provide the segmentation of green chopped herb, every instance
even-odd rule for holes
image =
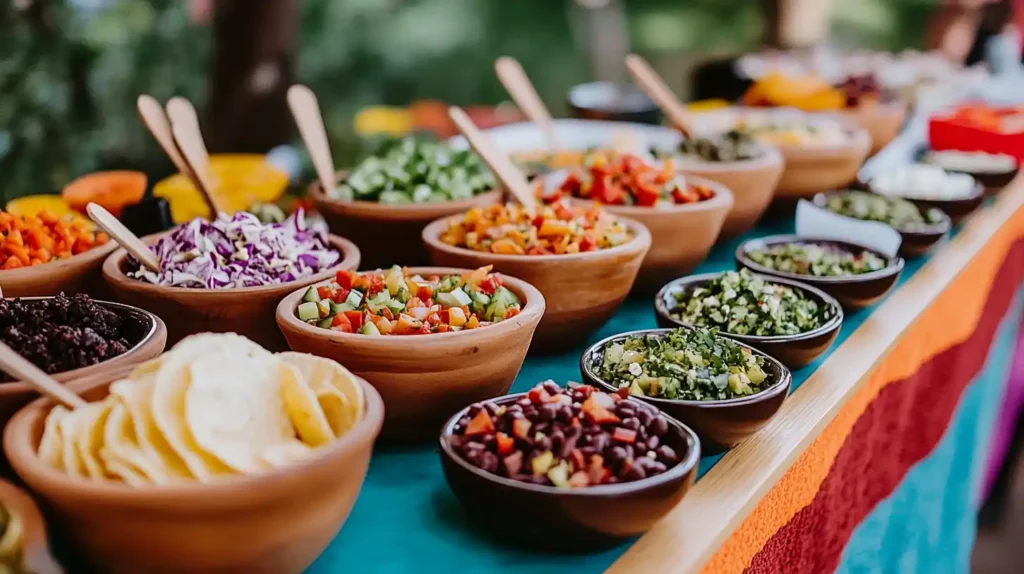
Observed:
[[[867,273],[883,269],[887,266],[887,260],[866,249],[856,254],[833,245],[794,242],[774,245],[750,251],[746,254],[751,260],[768,269],[789,273],[822,277],[855,275]]]
[[[680,151],[683,155],[695,157],[705,161],[716,162],[724,162],[741,161],[755,159],[761,155],[761,150],[758,146],[756,139],[747,132],[734,129],[724,133],[708,137],[696,137],[683,140],[680,145]]]
[[[857,219],[881,222],[898,229],[910,229],[940,223],[943,219],[942,212],[934,207],[923,212],[914,204],[902,198],[882,196],[866,192],[853,190],[829,194],[826,199],[826,208],[835,213]]]

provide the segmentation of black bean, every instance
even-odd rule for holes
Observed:
[[[565,442],[565,436],[563,432],[559,429],[555,429],[549,436],[551,445],[551,449],[555,452],[561,453]]]
[[[624,467],[619,476],[625,481],[634,481],[646,478],[647,474],[642,467],[635,463]]]
[[[567,428],[565,432],[567,438],[579,438],[582,434],[582,427],[573,425]]]
[[[570,455],[571,451],[577,448],[578,437],[567,436],[565,440],[561,449],[560,458],[566,458]]]
[[[667,471],[667,468],[665,464],[656,461],[650,468],[650,474],[661,474]]]
[[[640,428],[640,422],[636,417],[632,417],[621,420],[620,426],[635,431]]]
[[[611,442],[610,438],[608,434],[601,434],[595,435],[592,439],[592,444],[596,451],[603,452],[608,446]]]
[[[492,416],[495,415],[499,408],[497,404],[491,401],[487,401],[489,402],[484,403],[484,407]]]
[[[627,455],[627,458],[631,459],[635,458],[635,452],[632,446],[628,445],[624,447],[626,451]]]
[[[520,404],[516,403],[518,404],[513,404],[508,406],[506,410],[506,412],[511,413],[521,413],[523,412],[523,408]]]
[[[469,417],[472,417],[479,413],[484,408],[482,404],[477,403],[470,406],[468,410]]]
[[[619,417],[623,418],[632,417],[636,415],[636,409],[633,404],[628,401],[619,401],[615,408],[615,412]]]
[[[516,404],[519,405],[524,408],[532,404],[529,398],[528,397],[524,397],[516,401]]]
[[[483,468],[483,459],[484,451],[468,451],[463,454],[463,458],[468,462],[473,465],[478,467]]]
[[[487,434],[480,437],[482,442],[483,442],[484,446],[490,448],[495,446],[496,442],[496,435],[492,434]]]
[[[620,446],[616,446],[607,451],[607,457],[609,462],[615,464],[619,464],[623,462],[628,458],[628,454],[625,448]]]
[[[646,441],[646,446],[647,444],[648,449],[653,450],[657,449],[660,443],[659,437],[655,435],[651,435],[653,436],[648,437]]]
[[[549,429],[551,425],[547,422],[540,422],[535,424],[531,427],[531,431],[535,433],[537,432],[546,433]]]
[[[657,448],[657,454],[658,460],[666,465],[671,466],[676,464],[679,462],[679,458],[673,449],[667,445],[663,445]]]
[[[669,426],[667,421],[664,417],[659,415],[653,419],[649,426],[653,434],[659,436],[664,436],[668,431]]]
[[[544,435],[539,435],[541,436],[535,437],[534,446],[536,449],[542,452],[552,450],[552,441],[548,436]]]
[[[590,435],[595,435],[604,432],[600,425],[596,424],[589,424],[584,429],[584,433]]]
[[[648,410],[644,409],[638,411],[636,415],[642,426],[648,426],[656,415],[656,414]]]
[[[552,421],[558,418],[559,410],[560,412],[561,405],[552,403],[547,403],[540,406],[539,413],[540,419],[544,421]]]
[[[558,384],[552,381],[547,381],[542,384],[544,390],[548,392],[551,395],[556,395],[561,394],[561,389]]]
[[[511,477],[520,473],[523,466],[523,451],[518,451],[505,457],[502,462],[507,475]]]
[[[537,419],[538,413],[537,409],[533,404],[523,407],[523,413],[527,419],[533,421]]]
[[[574,412],[570,405],[562,405],[558,412],[558,420],[565,424],[570,424],[574,416]]]

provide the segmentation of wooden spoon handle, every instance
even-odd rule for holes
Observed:
[[[687,113],[682,103],[652,67],[641,57],[635,54],[631,54],[626,57],[626,67],[642,90],[653,100],[675,126],[687,137],[692,136],[694,132]]]
[[[198,116],[194,107],[188,99],[176,97],[167,102],[167,113],[170,119],[172,133],[179,150],[191,169],[193,183],[199,192],[211,215],[211,219],[215,219],[220,212],[212,194],[214,187],[209,165],[209,155],[199,125]]]
[[[317,98],[311,89],[303,85],[294,85],[289,88],[287,96],[289,106],[300,133],[309,153],[318,178],[325,193],[329,193],[334,188],[336,171],[334,165],[324,122]]]
[[[33,364],[21,356],[4,343],[0,343],[0,368],[17,380],[27,382],[42,393],[72,409],[87,406],[87,402],[51,377]]]
[[[558,148],[552,117],[520,63],[515,59],[506,56],[498,58],[495,62],[495,70],[499,80],[522,112],[534,123],[540,128],[545,137],[548,148],[553,150]]]
[[[94,223],[102,229],[115,241],[136,259],[152,271],[159,273],[161,270],[160,263],[150,248],[108,211],[97,203],[89,203],[86,209],[87,213]]]
[[[505,186],[527,210],[531,214],[536,214],[536,201],[524,176],[511,161],[508,155],[496,148],[488,137],[478,129],[465,112],[457,106],[449,107],[449,116],[467,140],[473,149],[491,169],[497,177]]]
[[[179,172],[191,178],[190,169],[176,146],[169,121],[163,108],[156,99],[151,96],[143,94],[137,98],[137,110],[144,124],[173,163]]]

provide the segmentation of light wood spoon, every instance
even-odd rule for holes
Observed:
[[[144,124],[181,174],[191,179],[190,168],[176,146],[169,121],[163,108],[157,100],[151,96],[144,94],[137,97],[137,110]]]
[[[27,382],[41,393],[72,409],[86,406],[88,403],[83,399],[55,380],[40,369],[17,353],[4,343],[0,343],[0,368],[17,380]]]
[[[520,63],[513,58],[505,56],[496,59],[494,66],[498,78],[515,103],[526,116],[539,127],[543,134],[548,148],[552,150],[558,150],[558,145],[552,117]]]
[[[508,155],[494,146],[492,141],[482,132],[475,125],[466,113],[460,108],[452,105],[449,109],[449,116],[467,140],[472,148],[483,160],[512,194],[527,210],[531,216],[536,214],[536,200],[525,177],[512,162]]]
[[[171,130],[176,144],[183,157],[190,168],[193,183],[199,192],[211,215],[211,219],[215,219],[220,211],[212,194],[214,184],[209,165],[209,155],[201,133],[197,113],[190,101],[181,97],[175,97],[167,102],[167,114],[170,120]]]
[[[323,117],[316,97],[312,90],[305,85],[294,85],[289,88],[287,96],[289,107],[310,156],[323,190],[329,196],[335,185],[335,167],[333,161]]]
[[[159,273],[161,270],[160,263],[151,249],[106,209],[95,203],[89,203],[86,209],[87,213],[93,222],[102,229],[115,241],[136,259],[153,272]]]
[[[645,92],[666,115],[673,124],[687,137],[691,137],[695,133],[683,104],[663,80],[643,58],[635,54],[629,54],[625,60],[627,68],[640,88]]]

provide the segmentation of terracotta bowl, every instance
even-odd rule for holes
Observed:
[[[785,168],[774,197],[780,200],[794,200],[811,197],[817,193],[846,186],[855,181],[857,173],[867,157],[871,147],[871,139],[867,131],[861,128],[855,128],[850,131],[851,136],[846,143],[829,146],[778,146],[785,160]]]
[[[338,270],[356,270],[360,261],[360,250],[346,238],[330,235],[330,244],[342,254],[342,260],[331,268],[306,278],[277,285],[211,290],[161,286],[130,278],[125,273],[127,254],[124,249],[119,249],[108,257],[103,266],[103,274],[118,300],[152,311],[165,319],[169,335],[168,343],[172,346],[186,336],[203,332],[234,332],[247,337],[271,351],[279,351],[287,348],[274,319],[274,312],[281,299],[296,289],[333,278]],[[143,239],[148,244],[154,244],[160,236],[149,236]]]
[[[72,478],[45,465],[36,455],[46,416],[53,404],[45,399],[37,400],[19,412],[4,430],[4,449],[15,471],[54,511],[57,520],[86,558],[104,572],[121,573],[237,572],[256,573],[299,573],[311,564],[340,530],[356,500],[368,467],[372,446],[383,422],[384,408],[379,395],[370,385],[361,380],[366,398],[366,415],[348,434],[322,449],[312,459],[260,475],[229,477],[220,482],[134,489],[119,483],[96,482]],[[70,385],[91,401],[101,399],[116,376],[108,374],[78,380]]]
[[[451,437],[458,421],[468,410],[468,406],[454,415],[443,427],[440,438],[440,452],[442,467],[449,486],[470,516],[503,542],[513,542],[537,549],[571,552],[584,552],[607,547],[645,532],[678,504],[694,482],[701,451],[699,439],[691,429],[668,416],[670,438],[664,441],[680,455],[681,462],[661,475],[633,482],[568,489],[522,483],[487,472],[466,462],[451,446]],[[522,393],[493,399],[498,406],[511,404],[526,395]]]
[[[1019,171],[1019,162],[1017,167],[1011,170],[998,172],[976,172],[957,170],[953,170],[942,168],[952,173],[961,173],[972,176],[985,188],[986,194],[993,195],[1009,184],[1017,175]],[[916,150],[914,155],[915,159],[922,162],[927,163],[929,150],[927,146],[922,146]]]
[[[735,257],[738,269],[746,268],[756,273],[800,281],[817,288],[834,297],[847,309],[858,309],[874,304],[891,291],[897,282],[906,262],[900,257],[888,257],[867,247],[848,242],[830,239],[801,237],[794,235],[776,235],[748,240],[736,248]],[[843,250],[855,253],[870,251],[887,261],[887,266],[880,270],[858,275],[840,276],[812,276],[773,270],[754,262],[748,254],[755,250],[786,243],[799,243],[831,245]]]
[[[606,210],[620,217],[625,217],[638,222],[647,228],[651,235],[651,247],[644,258],[636,282],[636,288],[643,291],[654,292],[667,281],[688,273],[704,261],[719,237],[723,224],[735,203],[734,196],[726,186],[704,178],[689,176],[687,182],[709,188],[714,192],[714,196],[708,200],[696,203],[655,208],[635,206],[603,206]],[[587,201],[572,200],[579,204],[593,204]]]
[[[900,234],[902,241],[898,252],[905,257],[913,257],[920,256],[926,253],[944,237],[948,234],[952,226],[951,217],[942,211],[943,218],[939,223],[928,225],[923,225],[912,228],[894,228]],[[821,193],[814,196],[813,201],[815,205],[825,208],[828,193]]]
[[[5,480],[0,480],[0,506],[4,507],[9,514],[16,515],[21,525],[21,540],[20,545],[22,557],[20,566],[27,572],[43,574],[61,574],[63,570],[53,557],[50,550],[47,537],[46,525],[41,512],[29,494]]]
[[[823,325],[810,331],[794,335],[762,336],[732,334],[723,332],[723,335],[766,353],[791,369],[802,367],[814,361],[828,349],[837,337],[844,317],[842,308],[837,300],[819,289],[802,282],[780,277],[771,277],[763,276],[765,280],[800,290],[809,298],[817,301],[819,305],[833,308],[833,317]],[[693,327],[693,325],[672,318],[669,311],[675,303],[675,294],[683,290],[703,284],[719,276],[718,272],[680,278],[664,286],[655,297],[655,311],[657,324],[662,328]]]
[[[106,286],[102,280],[100,270],[104,260],[108,256],[118,247],[112,240],[108,243],[71,257],[35,266],[10,270],[0,270],[0,288],[3,292],[3,296],[9,298],[18,297],[51,296],[64,292],[68,294],[84,293],[94,297],[103,297]]]
[[[684,156],[676,156],[673,160],[684,174],[696,176],[720,183],[733,193],[734,203],[727,216],[721,231],[721,238],[731,238],[747,232],[754,226],[771,202],[783,172],[784,166],[782,155],[775,147],[762,144],[764,151],[762,156],[752,160],[729,162],[711,162],[698,160]]]
[[[636,398],[653,405],[694,430],[700,439],[704,454],[714,454],[732,448],[764,427],[779,410],[787,396],[792,383],[791,372],[777,360],[743,343],[738,344],[765,358],[765,371],[772,385],[755,395],[732,399],[707,401],[666,399],[649,397]],[[580,359],[580,369],[584,382],[615,392],[618,388],[598,377],[597,371],[604,359],[604,352],[609,345],[620,342],[633,335],[661,335],[673,329],[650,329],[619,334],[600,341],[586,350]]]
[[[127,365],[133,366],[156,357],[163,352],[167,339],[167,331],[164,321],[159,317],[147,311],[126,305],[102,301],[96,302],[120,315],[128,315],[137,318],[137,328],[133,328],[128,341],[134,344],[126,353],[95,365],[52,375],[57,381],[66,383],[75,380],[117,370]],[[0,382],[0,427],[8,421],[16,412],[39,395],[28,383],[16,382]],[[22,298],[27,301],[45,299],[41,297]],[[0,371],[0,381],[4,374]]]
[[[439,238],[442,231],[462,216],[438,219],[423,230],[422,237],[434,265],[472,269],[493,264],[495,271],[521,279],[536,287],[545,298],[546,312],[537,329],[532,348],[534,352],[550,353],[570,348],[590,336],[610,318],[632,288],[644,257],[651,246],[651,233],[641,223],[622,217],[618,218],[633,234],[633,239],[625,244],[608,249],[565,255],[515,255],[495,254],[456,247],[443,243]]]
[[[949,216],[951,223],[955,224],[978,209],[984,201],[986,187],[977,181],[975,187],[970,196],[962,199],[922,199],[907,197],[902,197],[923,209],[932,208],[937,208]],[[859,185],[863,189],[874,192],[869,183]]]
[[[502,200],[502,192],[498,190],[475,196],[471,199],[441,203],[395,205],[366,201],[345,202],[329,199],[318,182],[313,182],[308,189],[308,197],[317,211],[323,216],[332,232],[349,238],[359,247],[363,269],[387,268],[393,265],[425,265],[430,262],[420,239],[423,228],[429,223],[439,218],[498,203]],[[347,172],[339,172],[338,181],[343,180]]]
[[[469,402],[477,402],[507,392],[521,368],[535,331],[545,311],[545,299],[538,290],[524,281],[503,275],[504,285],[520,299],[522,306],[520,314],[510,319],[478,329],[417,336],[372,336],[338,332],[309,325],[296,317],[296,310],[306,289],[301,289],[286,297],[277,308],[277,321],[291,349],[333,359],[367,380],[381,393],[387,410],[383,438],[405,442],[429,440],[452,411]],[[409,273],[427,275],[462,273],[467,269],[437,268],[410,268]]]
[[[881,102],[842,111],[840,115],[867,131],[870,137],[871,143],[870,155],[875,154],[883,148],[899,134],[904,124],[907,113],[907,105],[899,100],[890,102]]]

